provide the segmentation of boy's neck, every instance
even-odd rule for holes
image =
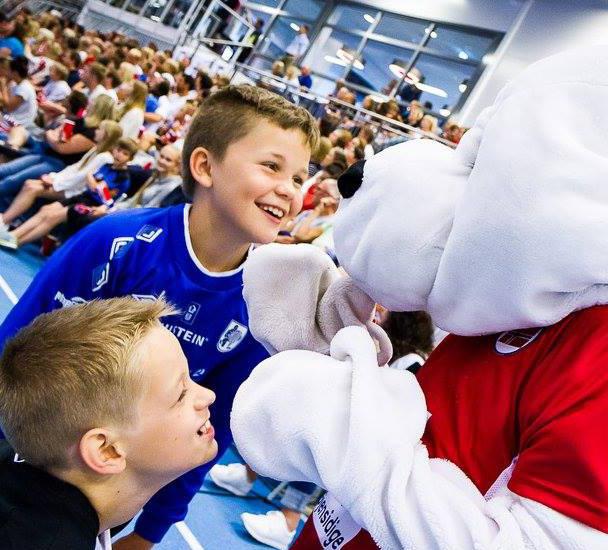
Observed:
[[[115,169],[122,169],[126,168],[127,163],[120,163],[114,162],[112,166]]]
[[[171,480],[137,482],[129,477],[126,473],[114,475],[102,480],[90,478],[79,471],[68,471],[56,472],[52,471],[52,475],[78,488],[88,500],[99,518],[99,533],[128,522],[138,513],[153,495]]]
[[[196,257],[207,270],[213,272],[224,272],[233,270],[242,264],[252,243],[244,242],[233,234],[229,228],[223,227],[222,221],[212,209],[208,207],[206,202],[194,200],[189,213],[189,232],[192,245]]]

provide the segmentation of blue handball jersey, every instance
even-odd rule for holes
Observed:
[[[181,315],[164,318],[163,323],[179,340],[188,360],[192,379],[215,391],[217,398],[211,410],[220,456],[232,440],[229,425],[230,409],[236,390],[258,363],[267,357],[266,351],[249,333],[246,306],[242,296],[242,268],[228,273],[214,274],[207,272],[194,255],[188,231],[189,204],[163,209],[144,209],[107,216],[92,224],[67,242],[50,260],[37,276],[0,328],[0,345],[40,313],[94,299],[130,295],[140,300],[153,300],[162,296],[181,311]],[[146,506],[136,525],[136,531],[151,542],[158,542],[173,523],[184,518],[190,501],[199,488],[212,463],[192,470],[157,493]]]

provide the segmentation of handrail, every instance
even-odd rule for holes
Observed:
[[[289,93],[308,99],[313,99],[318,102],[327,104],[331,102],[372,118],[369,122],[386,129],[394,131],[395,133],[409,137],[407,132],[414,133],[420,136],[432,139],[450,147],[455,149],[455,144],[452,142],[434,134],[384,116],[377,113],[343,101],[337,98],[330,96],[323,96],[309,90],[303,91],[300,86],[266,71],[238,62],[234,64],[242,71],[247,71],[256,73],[261,76],[268,78],[286,87],[290,88]],[[402,131],[396,131],[398,129]]]

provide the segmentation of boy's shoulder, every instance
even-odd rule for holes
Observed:
[[[76,237],[89,243],[101,243],[110,242],[117,238],[123,238],[127,240],[137,240],[149,243],[156,241],[174,231],[184,227],[184,204],[165,208],[143,208],[114,213],[104,217],[89,226]]]
[[[94,548],[99,524],[97,514],[87,499],[77,488],[62,481],[41,470],[21,461],[7,442],[3,440],[0,444],[0,532],[1,548],[8,550],[31,550],[69,548]]]

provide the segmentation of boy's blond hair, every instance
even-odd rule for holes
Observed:
[[[192,122],[183,147],[183,190],[187,197],[192,198],[196,184],[190,170],[190,156],[197,147],[203,147],[209,150],[217,159],[221,160],[230,144],[239,140],[252,130],[259,120],[265,120],[283,129],[298,129],[302,132],[304,141],[312,152],[316,149],[319,139],[319,133],[315,119],[305,108],[296,106],[277,94],[264,89],[249,85],[230,85],[214,93],[204,100]]]
[[[144,391],[139,344],[151,329],[158,326],[161,317],[176,313],[163,301],[138,301],[132,298],[114,298],[76,305],[40,315],[6,344],[0,360],[0,423],[8,440],[16,451],[30,463],[43,468],[68,467],[68,449],[76,445],[87,431],[95,427],[128,425],[136,419],[137,404]]]

